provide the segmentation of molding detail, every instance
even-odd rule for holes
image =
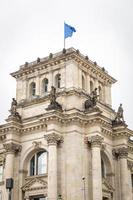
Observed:
[[[128,148],[126,147],[120,147],[122,148],[117,148],[112,150],[112,155],[113,153],[114,158],[120,158],[118,159],[127,158],[128,154]]]
[[[50,145],[56,145],[60,142],[63,142],[63,136],[60,135],[55,133],[51,133],[51,134],[44,135],[44,137],[47,141],[49,146]]]
[[[91,136],[91,137],[88,141],[90,142],[92,147],[101,147],[102,145],[103,139],[104,138],[98,135],[93,135],[95,136]]]
[[[128,167],[129,170],[133,171],[133,161],[129,161],[128,159],[127,163]]]
[[[41,142],[33,141],[32,143],[35,149],[36,149],[40,148]]]
[[[18,144],[11,142],[12,143],[7,143],[3,144],[3,146],[6,151],[7,152],[14,153],[21,152],[22,148],[22,146]]]

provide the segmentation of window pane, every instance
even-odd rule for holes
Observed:
[[[39,174],[43,174],[47,172],[47,152],[39,152],[37,155],[37,172],[38,176]]]
[[[30,162],[30,176],[36,175],[35,174],[35,157],[34,155]]]
[[[3,179],[3,167],[4,166],[0,165],[0,183]]]

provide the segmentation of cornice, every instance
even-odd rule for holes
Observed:
[[[121,126],[119,126],[115,127],[115,130],[114,127],[113,128],[112,126],[113,132],[113,136],[114,140],[116,138],[124,137],[128,138],[133,135],[133,131],[127,128],[127,125],[123,126],[125,125]]]
[[[98,112],[84,114],[86,113],[79,111],[74,111],[74,113],[68,114],[57,111],[50,111],[42,115],[37,116],[32,118],[24,119],[22,122],[22,123],[21,127],[14,126],[8,123],[0,127],[0,135],[4,140],[7,134],[11,132],[17,134],[15,133],[22,134],[33,133],[41,130],[41,131],[46,129],[48,123],[57,123],[64,126],[67,126],[74,123],[79,125],[87,127],[91,126],[98,125],[102,128],[102,132],[106,135],[111,135],[111,121],[100,113]]]
[[[61,52],[54,54],[53,54],[52,58],[48,57],[42,58],[38,64],[37,61],[36,61],[29,63],[26,65],[21,66],[19,70],[13,73],[11,73],[12,76],[16,78],[19,78],[26,75],[34,73],[34,72],[42,70],[48,68],[52,66],[58,65],[62,63],[66,62],[70,60],[74,60],[75,61],[82,66],[83,66],[92,74],[96,75],[110,84],[112,84],[116,82],[116,80],[112,77],[104,70],[99,66],[98,66],[96,62],[93,62],[85,57],[84,55],[79,52],[78,52],[73,48],[71,48],[66,50],[66,53]]]

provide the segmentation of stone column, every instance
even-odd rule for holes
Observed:
[[[128,163],[128,178],[129,182],[128,180],[129,184],[129,191],[130,199],[132,200],[133,199],[132,186],[132,179],[131,175],[133,172],[133,162],[129,161],[128,161],[127,165]]]
[[[57,200],[57,145],[60,140],[62,140],[62,137],[60,135],[53,133],[46,135],[43,137],[47,140],[49,148],[48,149],[49,153],[48,166],[48,200]]]
[[[121,195],[121,200],[131,200],[130,188],[129,183],[130,185],[129,180],[128,166],[127,164],[128,148],[124,147],[120,147],[122,148],[118,148],[113,150],[115,155],[119,160],[120,166],[120,179]]]
[[[102,183],[101,166],[101,147],[103,139],[101,136],[97,135],[93,136],[90,139],[92,151],[92,191],[93,189],[92,194],[93,198],[91,199],[96,200],[102,200]]]
[[[16,155],[13,155],[17,152],[20,152],[21,150],[21,145],[11,142],[9,143],[7,143],[3,144],[4,147],[6,151],[6,155],[5,170],[5,179],[8,178],[13,178],[13,173],[14,173],[13,169],[14,165],[14,156]]]
[[[5,171],[4,176],[5,174],[5,186],[6,184],[6,179],[11,178],[13,178],[13,180],[15,179],[14,174],[14,165],[15,165],[14,161],[15,153],[16,153],[20,152],[22,147],[21,146],[21,145],[11,142],[9,143],[7,143],[3,144],[4,147],[6,151],[6,156],[5,167]],[[11,191],[13,191],[12,195],[12,199],[15,199],[19,196],[17,196],[19,194],[16,194],[16,196],[14,194],[16,190],[15,180],[14,182],[14,187],[12,188],[15,188]],[[5,194],[6,198],[7,200],[8,198],[8,193]]]

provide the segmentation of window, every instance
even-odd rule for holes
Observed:
[[[101,170],[102,178],[105,178],[105,167],[104,162],[101,158]]]
[[[83,75],[82,76],[82,89],[85,90],[85,79]]]
[[[56,88],[60,88],[61,86],[61,75],[59,74],[57,74],[55,78],[55,84]]]
[[[42,92],[44,93],[48,92],[48,79],[46,77],[42,82]]]
[[[36,85],[33,81],[30,85],[30,96],[33,97],[36,95]]]
[[[131,174],[131,176],[132,186],[133,188],[133,174]]]
[[[30,163],[30,176],[39,175],[47,173],[47,152],[45,151],[41,151],[37,153],[31,158]]]
[[[98,88],[99,98],[99,100],[102,100],[102,89],[100,85]]]
[[[90,92],[91,94],[94,88],[93,83],[94,82],[90,81]]]
[[[0,165],[0,182],[4,181],[3,180],[3,165]]]
[[[47,200],[47,197],[36,197],[34,198],[32,199],[34,200]]]

